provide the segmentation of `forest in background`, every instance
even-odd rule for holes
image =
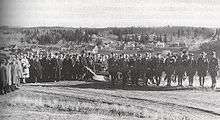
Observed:
[[[73,41],[78,43],[85,42],[89,42],[91,39],[91,35],[95,34],[97,35],[104,36],[108,34],[116,35],[118,39],[116,40],[120,40],[123,41],[122,36],[122,35],[127,34],[134,34],[147,35],[154,34],[159,37],[162,36],[172,36],[174,39],[184,37],[190,39],[202,38],[203,39],[212,39],[215,33],[216,29],[211,28],[195,27],[172,27],[168,26],[164,27],[131,27],[119,28],[115,27],[103,28],[80,28],[58,27],[40,27],[18,28],[12,28],[5,26],[3,26],[0,28],[4,35],[5,34],[10,34],[14,32],[16,33],[20,33],[24,35],[24,37],[21,41],[31,42],[35,41],[42,45],[47,44],[55,44],[61,40],[61,39],[67,41]]]
[[[101,37],[107,38],[111,40],[122,41],[126,42],[133,41],[145,43],[149,40],[151,35],[153,34],[156,36],[155,39],[157,41],[161,41],[161,39],[167,39],[163,42],[172,41],[195,42],[199,42],[203,43],[203,41],[208,41],[201,45],[201,50],[212,49],[218,49],[220,45],[219,39],[220,29],[213,28],[197,27],[186,27],[176,26],[154,27],[125,27],[121,28],[119,27],[97,28],[83,28],[61,27],[16,27],[0,26],[0,36],[2,44],[7,43],[9,41],[13,41],[13,44],[17,42],[24,43],[24,42],[34,44],[44,45],[53,44],[57,44],[60,40],[68,42],[71,41],[77,44],[88,43],[92,41],[92,36],[95,35]],[[133,36],[140,35],[145,37],[139,39],[142,41],[137,41],[136,36],[128,41],[123,35],[135,35]]]

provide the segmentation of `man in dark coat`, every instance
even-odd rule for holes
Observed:
[[[189,60],[188,51],[184,50],[181,56],[182,60],[183,68],[184,71],[183,76],[183,80],[187,79],[186,78],[185,76],[186,74],[187,64],[188,58]]]
[[[58,71],[59,73],[58,68],[59,70],[58,61],[58,55],[59,54],[55,53],[55,56],[52,57],[50,61],[51,63],[51,78],[50,76],[51,81],[57,81],[58,79],[58,73],[59,75]]]
[[[199,77],[200,85],[201,86],[203,87],[204,86],[205,78],[206,74],[207,76],[208,65],[208,61],[206,57],[206,55],[203,51],[200,55],[200,56],[197,61],[197,72],[199,73],[197,73]]]
[[[114,56],[112,52],[111,55],[109,59],[108,60],[108,71],[111,78],[111,82],[112,86],[114,86],[117,79],[117,73],[116,66],[117,68],[116,63],[116,58],[115,60]]]
[[[39,60],[41,64],[42,68],[42,80],[40,81],[44,82],[48,80],[48,76],[49,76],[47,69],[48,71],[47,64],[47,59],[46,55],[42,55],[40,60]]]
[[[61,78],[61,73],[63,66],[62,61],[63,63],[63,59],[62,56],[64,55],[60,54],[59,55],[57,61],[58,65],[57,63],[58,67],[57,80],[60,81],[62,77]]]
[[[134,54],[133,57],[130,58],[128,64],[129,64],[130,74],[132,85],[137,85],[138,86],[137,72],[136,61]]]
[[[147,87],[148,84],[148,80],[150,80],[152,84],[155,84],[155,82],[153,78],[154,70],[153,72],[154,69],[153,64],[156,64],[154,63],[153,63],[153,59],[149,54],[145,61],[145,80],[146,78],[145,83]]]
[[[29,67],[30,71],[30,76],[28,80],[27,78],[27,82],[31,82],[30,83],[34,82],[34,76],[35,72],[34,67],[34,62],[35,56],[33,56],[31,55],[29,59],[28,58],[30,65],[30,69]]]
[[[65,80],[71,80],[72,76],[73,65],[72,64],[72,60],[71,60],[69,55],[66,55],[66,56],[63,61],[62,66],[63,64],[63,68],[61,74],[62,72],[62,78]]]
[[[123,55],[121,55],[118,61],[118,68],[120,69],[117,71],[121,73],[122,81],[122,87],[125,87],[126,83],[127,84],[129,76],[128,75],[129,70],[128,63],[128,58],[127,58]]]
[[[51,82],[53,79],[53,65],[51,61],[52,60],[52,56],[50,53],[47,57],[46,61],[47,65],[46,69],[48,73],[48,79],[47,80]]]
[[[40,62],[38,57],[36,56],[34,60],[33,59],[33,64],[34,70],[33,68],[34,72],[33,71],[34,75],[33,73],[33,79],[34,81],[32,82],[38,83],[36,82],[41,82],[42,76],[42,66]]]
[[[167,56],[166,60],[165,61],[165,65],[164,63],[165,67],[165,71],[167,82],[167,86],[171,86],[171,76],[173,75],[175,66],[174,67],[175,63],[175,58],[170,54],[172,53],[168,53]]]
[[[189,59],[187,60],[186,73],[188,77],[189,81],[189,86],[193,86],[194,77],[196,73],[196,66],[197,68],[196,63],[197,65],[195,58],[194,60],[194,55],[193,54],[189,54]]]
[[[164,59],[162,58],[160,53],[158,53],[155,60],[155,65],[156,63],[155,68],[155,74],[154,72],[155,76],[156,84],[158,87],[161,81],[161,77],[164,69]]]
[[[123,87],[128,83],[129,75],[129,58],[127,56],[124,58],[123,65],[123,70],[122,75],[123,83]]]
[[[183,77],[185,72],[184,66],[185,67],[183,63],[183,59],[181,55],[177,55],[177,58],[175,64],[175,70],[177,71],[175,71],[178,77],[178,86],[182,86]]]
[[[81,61],[80,61],[80,56],[78,55],[76,56],[76,60],[74,65],[73,70],[75,72],[73,74],[74,74],[74,78],[75,80],[81,80],[82,79],[82,72],[84,72],[82,71],[82,68],[83,67]],[[65,68],[62,68],[65,69]],[[65,60],[65,59],[64,59]],[[64,66],[63,67],[64,67]]]
[[[219,69],[218,62],[218,60],[215,56],[215,52],[211,52],[210,56],[211,58],[209,60],[208,71],[210,75],[212,80],[212,84],[211,88],[214,89],[216,86],[216,79],[217,73]]]
[[[84,66],[88,67],[89,69],[93,70],[92,60],[90,56],[90,53],[89,53],[84,57],[86,65],[85,63]],[[93,76],[93,74],[88,70],[84,67],[85,68],[84,71],[85,69],[85,74],[84,79],[87,81],[94,79],[92,78]]]
[[[136,59],[136,77],[137,75],[136,79],[138,80],[140,79],[144,80],[145,78],[145,59],[146,61],[145,57],[144,57],[140,54],[139,53]]]

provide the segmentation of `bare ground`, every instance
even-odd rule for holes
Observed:
[[[25,84],[18,90],[3,96],[0,96],[0,119],[7,120],[53,120],[65,120],[69,119],[78,120],[109,120],[128,119],[132,120],[136,119],[157,120],[208,120],[216,120],[220,119],[220,94],[218,89],[214,91],[208,88],[201,88],[197,87],[193,88],[185,87],[173,87],[169,88],[152,86],[148,87],[136,87],[116,88],[112,89],[109,84],[102,82],[93,82],[71,81],[60,81],[62,82],[49,83]]]

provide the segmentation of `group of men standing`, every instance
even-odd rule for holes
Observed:
[[[134,54],[130,55],[126,54],[117,54],[111,53],[110,57],[108,60],[108,70],[111,77],[111,82],[113,86],[114,86],[120,78],[122,81],[122,86],[129,84],[139,86],[140,80],[144,82],[147,87],[149,83],[155,84],[159,87],[162,77],[164,71],[165,75],[164,79],[167,81],[167,86],[171,86],[171,81],[178,82],[178,86],[183,86],[183,81],[188,77],[189,82],[189,86],[193,86],[194,77],[196,74],[199,76],[200,86],[204,86],[205,77],[206,77],[208,72],[210,74],[212,81],[212,88],[215,88],[216,84],[216,78],[218,69],[219,71],[218,61],[216,57],[214,52],[207,54],[210,56],[209,59],[203,51],[196,60],[194,57],[194,54],[183,51],[183,52],[175,54],[169,52],[166,57],[162,57],[160,53],[158,53],[155,55],[151,55],[151,53],[141,54]]]
[[[8,55],[4,54],[1,54],[0,59],[0,65],[1,63],[0,70],[1,74],[0,85],[1,91],[0,89],[1,94],[5,94],[18,88],[19,88],[21,82],[22,83],[26,83],[49,82],[54,82],[62,80],[88,80],[92,79],[92,74],[88,69],[98,72],[103,68],[102,64],[104,63],[104,56],[102,55],[96,55],[88,53],[76,54],[71,54],[54,53],[56,54],[47,53],[43,52],[39,54],[40,53],[28,52],[24,52],[26,53],[12,54]]]
[[[28,80],[27,78],[27,82],[53,82],[63,80],[84,80],[92,79],[92,74],[87,70],[90,69],[94,71],[99,71],[99,65],[103,63],[102,58],[99,57],[101,56],[96,56],[92,54],[88,53],[76,54],[71,54],[53,53],[55,54],[47,53],[43,53],[41,54],[33,54],[29,55],[28,59],[30,66],[30,76]]]
[[[123,87],[129,84],[139,86],[141,80],[147,87],[150,83],[153,84],[160,85],[162,78],[164,72],[165,76],[164,78],[167,82],[167,86],[171,86],[171,82],[178,82],[178,86],[182,86],[184,80],[188,77],[189,82],[189,86],[193,86],[194,76],[197,74],[199,77],[200,86],[204,87],[205,78],[208,72],[211,77],[212,83],[212,88],[216,88],[216,80],[217,72],[219,69],[218,60],[215,56],[214,52],[208,53],[209,57],[206,56],[206,53],[202,52],[196,60],[193,54],[183,50],[183,52],[176,54],[170,52],[163,58],[161,52],[153,55],[151,53],[141,54],[123,54],[111,53],[110,55],[92,54],[88,53],[76,54],[63,54],[59,53],[51,54],[52,53],[44,54],[29,54],[25,53],[10,55],[10,57],[1,57],[0,62],[1,64],[0,69],[1,79],[0,84],[1,90],[1,94],[4,94],[19,87],[20,83],[33,82],[52,82],[62,80],[88,80],[92,79],[93,75],[92,71],[98,73],[101,71],[108,71],[112,86],[115,86],[121,79]]]

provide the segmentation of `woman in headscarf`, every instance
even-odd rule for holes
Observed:
[[[7,60],[6,65],[7,69],[6,70],[7,82],[7,86],[6,89],[7,87],[7,92],[10,92],[11,90],[12,83],[11,79],[12,81],[11,68],[11,58],[10,58],[8,59]]]
[[[18,67],[16,63],[16,59],[14,55],[12,55],[12,62],[10,63],[11,65],[11,79],[12,83],[11,90],[13,91],[17,88],[18,80],[18,73],[17,75],[18,71],[17,73],[18,68],[17,70]]]
[[[27,54],[24,54],[24,57],[23,55],[21,61],[23,69],[22,73],[23,77],[23,81],[21,82],[26,83],[26,79],[30,77],[29,70],[30,65],[28,59],[27,58]]]
[[[19,88],[22,78],[23,78],[22,73],[22,67],[21,58],[18,56],[16,56],[16,59],[17,71],[18,78],[17,85]]]
[[[4,64],[6,64],[6,60],[3,58],[1,58],[0,61],[0,94],[6,94],[7,93],[6,88],[7,90],[6,86],[7,88],[7,66]]]

